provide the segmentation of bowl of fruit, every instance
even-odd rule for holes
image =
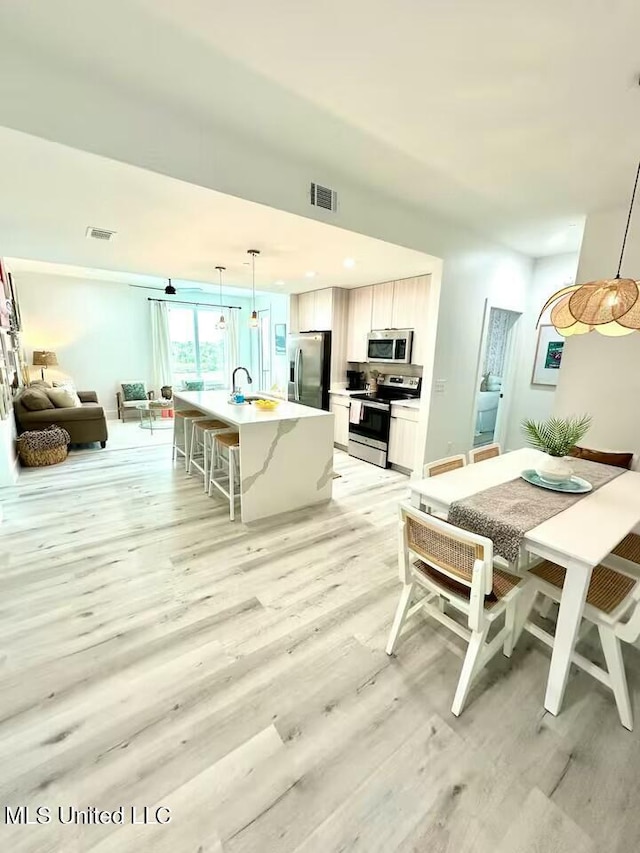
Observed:
[[[276,409],[279,404],[279,400],[261,398],[253,401],[252,404],[258,409],[262,411],[272,411]]]

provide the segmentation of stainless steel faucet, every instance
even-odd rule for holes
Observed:
[[[245,371],[249,384],[252,384],[252,378],[249,372],[245,367],[239,366],[234,369],[232,375],[232,393],[235,394],[236,392],[236,373],[239,371]]]

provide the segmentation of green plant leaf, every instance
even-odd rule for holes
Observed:
[[[522,428],[527,438],[528,444],[533,447],[556,457],[563,457],[581,440],[591,426],[592,420],[591,415],[585,414],[578,416],[573,416],[566,418],[553,417],[541,422],[528,419],[522,422]]]

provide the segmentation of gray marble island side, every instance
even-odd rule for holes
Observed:
[[[229,404],[229,391],[174,392],[176,409],[197,409],[208,415],[222,420],[238,431],[240,438],[241,517],[243,522],[249,522],[331,500],[333,476],[333,415],[328,412],[282,400],[274,411],[264,412],[249,404]]]

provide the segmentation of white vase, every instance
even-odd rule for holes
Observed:
[[[541,479],[550,483],[560,483],[569,480],[573,473],[573,469],[567,457],[555,457],[545,453],[536,467],[536,472]]]

